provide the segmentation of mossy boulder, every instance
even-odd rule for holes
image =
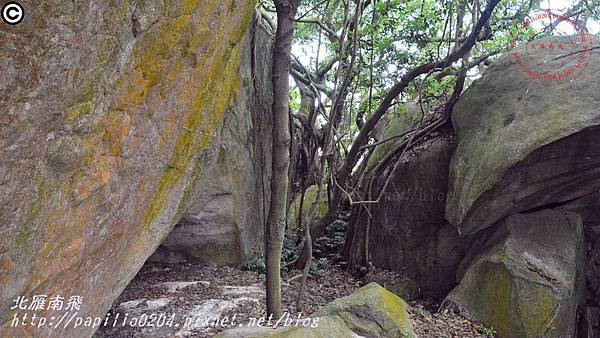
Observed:
[[[318,185],[311,185],[306,189],[302,206],[302,220],[303,226],[308,224],[310,215],[309,215],[312,204],[316,201],[318,189]],[[288,219],[288,223],[292,228],[296,228],[298,225],[298,218],[300,214],[300,208],[302,195],[298,195],[291,204],[289,208]],[[319,219],[327,213],[328,207],[328,199],[326,187],[324,186],[321,191],[321,195],[319,204],[316,207],[315,219]]]
[[[26,1],[24,22],[14,26],[3,25],[0,31],[0,93],[11,93],[0,101],[0,152],[2,177],[0,181],[0,328],[1,337],[86,337],[93,333],[94,327],[68,325],[55,327],[9,326],[16,311],[9,309],[20,295],[31,301],[34,295],[80,296],[84,299],[78,314],[82,317],[102,317],[150,255],[181,218],[203,165],[199,160],[202,152],[209,149],[227,111],[236,101],[243,83],[239,70],[245,35],[254,11],[255,2],[243,0],[51,1]]]
[[[415,337],[407,311],[408,305],[400,298],[376,283],[370,283],[348,296],[337,299],[316,311],[312,316],[337,316],[341,317],[349,328],[354,332],[363,336],[390,337]]]
[[[286,328],[275,329],[261,328],[248,328],[227,330],[216,337],[284,337],[288,338],[297,337],[355,337],[359,336],[370,337],[384,337],[388,338],[415,337],[407,310],[408,306],[402,299],[375,283],[370,283],[348,296],[337,299],[318,310],[310,316],[311,320],[306,320],[307,326],[313,323],[313,327],[291,326]]]
[[[530,67],[543,67],[548,73],[573,66],[570,62],[582,56],[584,61],[577,72],[567,78],[552,80],[541,80],[523,71],[524,64],[514,61],[515,53],[526,54],[524,47],[519,47],[496,60],[484,73],[460,98],[453,110],[452,119],[457,135],[458,145],[450,166],[449,196],[446,208],[446,218],[464,234],[470,234],[487,227],[512,214],[578,198],[598,190],[600,186],[600,152],[596,146],[600,140],[600,111],[597,106],[600,101],[600,54],[591,50],[600,48],[600,41],[589,35],[585,43],[577,36],[553,36],[532,42],[532,44],[551,43],[569,45],[573,52],[564,57],[567,51],[556,48],[537,49],[534,56],[540,62]]]
[[[582,220],[580,216],[574,213],[552,210],[545,210],[529,214],[518,214],[508,217],[488,239],[482,238],[471,250],[459,272],[460,283],[446,298],[460,310],[462,314],[472,320],[493,328],[503,337],[575,337],[578,308],[582,302],[585,286]]]
[[[263,327],[246,327],[228,330],[216,335],[215,338],[233,338],[237,337],[254,338],[270,337],[275,338],[341,338],[358,337],[355,333],[346,326],[344,321],[340,317],[334,316],[322,317],[306,319],[307,326],[303,326],[302,321],[297,326],[295,320],[291,326],[274,329]],[[310,327],[311,323],[314,327]]]

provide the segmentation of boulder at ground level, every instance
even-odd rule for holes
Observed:
[[[303,325],[301,320],[297,326],[295,319],[290,326],[274,329],[267,327],[245,327],[229,329],[215,336],[215,338],[260,338],[264,337],[281,338],[344,338],[359,337],[345,325],[343,319],[337,316],[322,317],[305,319],[307,326]]]
[[[2,25],[0,33],[0,174],[0,337],[89,337],[97,327],[79,325],[11,326],[14,315],[32,317],[32,297],[43,295],[67,301],[82,298],[79,311],[69,313],[79,318],[103,317],[143,264],[183,215],[192,186],[200,184],[198,174],[203,164],[198,160],[201,153],[210,147],[218,126],[236,100],[244,82],[239,71],[243,40],[255,9],[253,1],[238,0],[134,1],[60,1],[39,0],[25,2],[26,15],[22,25]],[[58,317],[68,313],[63,311],[40,310],[46,316]],[[14,308],[15,300],[24,300],[18,308]]]
[[[584,272],[583,232],[581,217],[574,213],[552,210],[544,210],[534,213],[513,215],[504,220],[489,238],[474,246],[463,264],[468,266],[459,284],[446,298],[468,318],[494,328],[502,337],[574,337],[576,326],[576,314],[581,303],[585,287]]]
[[[493,224],[509,215],[577,198],[599,190],[600,186],[600,148],[596,146],[600,140],[600,111],[597,106],[600,101],[600,77],[596,76],[600,68],[600,53],[590,50],[579,50],[573,55],[583,55],[588,63],[579,73],[564,81],[553,80],[543,81],[534,78],[523,72],[522,66],[510,58],[514,52],[524,52],[520,47],[498,59],[460,98],[453,110],[452,118],[458,140],[458,145],[450,166],[450,191],[446,209],[446,218],[464,234],[469,234]],[[567,59],[560,57],[561,49],[537,49],[535,56],[546,69],[557,69],[570,66],[564,64]],[[572,48],[586,48],[577,36],[552,36],[544,39],[558,40],[566,45],[573,43]],[[595,48],[600,48],[600,40],[590,38]]]
[[[387,337],[413,337],[414,335],[407,311],[408,305],[400,298],[376,283],[371,283],[355,291],[352,295],[337,299],[316,311],[312,316],[338,316],[342,318],[350,329],[360,335],[366,336]]]
[[[279,329],[257,328],[246,328],[227,330],[216,337],[284,337],[288,338],[295,337],[329,337],[333,338],[342,337],[384,337],[388,338],[415,337],[407,310],[408,306],[402,299],[375,283],[370,283],[348,296],[337,299],[312,314],[310,323],[318,323],[311,327],[293,326]]]

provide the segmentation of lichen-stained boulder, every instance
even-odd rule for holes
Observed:
[[[241,89],[235,103],[228,108],[217,129],[211,146],[202,153],[199,160],[202,164],[195,186],[191,191],[183,217],[149,260],[161,262],[191,261],[201,263],[237,265],[262,251],[264,219],[268,213],[270,191],[271,151],[272,144],[271,131],[272,126],[271,119],[272,90],[271,79],[272,34],[270,26],[256,13],[243,42],[244,46],[240,70]]]
[[[586,63],[581,65],[583,71],[563,80],[540,80],[527,74],[510,56],[517,51],[523,52],[522,46],[499,58],[460,98],[453,110],[452,119],[458,138],[458,145],[450,167],[450,191],[446,209],[446,218],[464,234],[469,234],[493,224],[509,215],[547,205],[571,200],[600,190],[600,148],[596,147],[600,139],[600,111],[597,106],[600,101],[600,79],[597,75],[600,70],[600,41],[587,37],[594,45],[573,55],[584,54]],[[544,69],[559,69],[565,66],[565,54],[560,48],[537,50],[536,58],[543,64]],[[579,38],[567,36],[546,38],[555,42],[572,43],[583,48]],[[532,42],[539,44],[547,40]]]
[[[285,326],[285,319],[280,328],[260,327],[249,327],[233,328],[222,332],[216,335],[215,338],[261,338],[265,337],[278,338],[320,338],[324,337],[333,338],[341,338],[360,337],[347,327],[342,319],[336,316],[330,317],[308,318],[297,321],[293,316],[290,320],[289,326]]]
[[[262,327],[256,327],[236,328],[225,331],[216,336],[221,338],[232,337],[251,337],[255,338],[266,337],[298,338],[305,337],[327,337],[336,338],[365,337],[404,338],[416,337],[411,324],[408,313],[408,306],[402,299],[375,283],[370,283],[348,296],[337,299],[318,310],[308,318],[302,319],[284,317],[280,322],[284,327],[277,329]]]
[[[95,329],[89,326],[58,325],[36,328],[28,325],[11,327],[13,318],[23,316],[35,295],[68,297],[81,295],[83,302],[77,316],[102,317],[148,257],[181,217],[202,163],[198,161],[199,154],[210,145],[216,130],[228,107],[235,100],[242,82],[239,70],[243,37],[252,18],[254,1],[187,0],[183,1],[148,0],[144,1],[123,0],[119,1],[23,1],[26,19],[17,26],[0,25],[0,170],[0,336],[89,336]],[[66,312],[64,307],[60,310],[38,310],[38,314],[59,318]],[[27,301],[19,308],[11,309],[20,295]]]
[[[459,272],[460,283],[446,298],[459,309],[461,313],[470,319],[492,327],[503,337],[575,337],[578,307],[582,303],[585,286],[582,220],[579,215],[568,212],[552,210],[544,210],[534,213],[513,215],[504,220],[490,237],[475,245],[463,263],[466,268]]]
[[[408,314],[408,305],[400,298],[376,283],[370,283],[348,296],[337,299],[321,308],[311,315],[314,317],[333,316],[337,316],[343,319],[346,325],[354,332],[362,336],[373,337],[416,337],[414,333]]]

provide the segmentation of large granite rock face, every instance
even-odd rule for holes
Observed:
[[[423,295],[436,298],[444,298],[456,285],[456,270],[472,242],[472,238],[460,238],[455,228],[444,219],[444,211],[447,195],[448,175],[448,165],[455,147],[455,138],[450,135],[440,135],[428,140],[407,155],[405,164],[398,169],[379,203],[368,207],[373,217],[370,229],[369,248],[372,263],[377,267],[398,271],[416,282]],[[363,213],[355,226],[364,225],[367,221],[368,213]],[[383,187],[385,175],[381,175],[376,184],[377,191]],[[358,240],[353,243],[361,251],[362,245]],[[357,230],[355,236],[362,234],[364,230]]]
[[[272,36],[270,27],[257,13],[243,42],[244,48],[240,72],[242,87],[235,104],[229,107],[218,127],[211,147],[204,152],[199,159],[202,167],[196,184],[192,190],[182,219],[174,228],[150,260],[161,262],[179,262],[184,261],[236,265],[263,250],[263,228],[269,205],[272,137],[270,137],[272,127],[270,110],[272,102],[271,70]]]
[[[533,213],[513,215],[504,220],[488,239],[481,239],[471,250],[462,264],[459,273],[460,284],[447,297],[466,317],[492,327],[503,337],[575,337],[578,307],[582,304],[585,285],[584,266],[583,230],[581,217],[575,213],[553,210],[545,210]]]
[[[226,112],[238,96],[243,80],[239,71],[243,37],[252,18],[254,1],[231,0],[142,1],[113,1],[24,1],[26,16],[21,24],[14,26],[0,25],[0,159],[0,299],[1,336],[89,336],[95,328],[71,325],[37,328],[30,326],[9,327],[14,315],[24,315],[24,310],[11,309],[14,300],[21,295],[30,301],[34,295],[82,296],[83,302],[77,315],[102,317],[133,276],[183,215],[194,186],[203,183],[196,180],[203,166],[198,157],[211,143]],[[42,311],[47,315],[60,317],[66,312],[60,311]]]
[[[310,319],[300,320],[299,324],[292,316],[289,326],[274,330],[266,327],[242,328],[231,329],[220,333],[215,337],[251,337],[255,338],[266,337],[284,337],[288,338],[297,337],[329,337],[333,338],[360,337],[405,337],[409,338],[416,337],[411,324],[408,313],[408,305],[400,298],[375,283],[370,283],[346,297],[337,299],[313,313]]]
[[[593,48],[573,55],[584,53],[587,64],[581,66],[584,72],[572,76],[566,81],[538,80],[524,73],[521,65],[513,61],[509,52],[498,60],[463,94],[453,110],[453,122],[458,136],[458,145],[450,167],[450,191],[446,209],[446,218],[464,234],[470,234],[480,229],[490,226],[508,215],[556,203],[568,201],[600,190],[600,149],[596,146],[600,140],[600,111],[597,106],[600,101],[600,55],[597,51],[600,46],[598,39],[592,39]],[[537,50],[536,58],[545,61],[544,69],[559,69],[564,66],[563,50],[546,48]],[[581,47],[581,41],[575,37],[555,37],[549,41],[569,43],[573,42],[576,49]],[[515,50],[523,53],[523,46]]]

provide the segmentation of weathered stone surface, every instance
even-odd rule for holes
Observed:
[[[411,279],[406,278],[402,278],[395,281],[390,285],[386,287],[388,290],[404,300],[411,301],[417,299],[421,296],[420,291],[419,285]]]
[[[304,194],[304,200],[302,204],[302,227],[309,223],[310,211],[312,204],[316,201],[318,188],[316,185],[311,185],[306,190]],[[288,226],[294,227],[298,227],[299,223],[298,222],[300,214],[301,199],[303,195],[298,195],[290,205],[288,216]],[[315,219],[318,219],[326,214],[328,207],[327,187],[324,186],[321,191],[319,203],[316,210]]]
[[[371,283],[355,291],[352,295],[337,299],[316,311],[312,316],[337,316],[341,317],[349,328],[354,332],[363,336],[390,337],[415,337],[407,311],[408,306],[402,299],[375,283]]]
[[[175,337],[211,337],[218,328],[237,326],[243,321],[239,318],[235,319],[232,314],[241,313],[245,309],[260,306],[260,300],[265,298],[264,286],[257,284],[246,286],[228,286],[208,281],[174,281],[151,285],[146,284],[161,274],[150,274],[140,278],[139,274],[127,288],[133,287],[139,290],[132,292],[126,290],[111,308],[112,318],[116,317],[117,312],[122,320],[127,313],[130,318],[143,318],[144,315],[153,318],[157,315],[164,314],[169,318],[174,318],[172,325],[166,324],[162,325],[156,320],[150,325],[114,325],[109,320],[108,325],[100,325],[93,338],[137,337],[152,338]],[[200,297],[194,289],[211,287],[211,299]],[[215,323],[228,317],[227,323],[222,326]],[[146,291],[141,291],[136,283],[143,283]],[[144,266],[142,274],[150,272]],[[177,269],[180,273],[183,269]]]
[[[368,207],[373,216],[369,236],[371,260],[376,267],[395,270],[415,281],[423,295],[442,299],[456,284],[456,270],[472,242],[471,238],[460,239],[455,228],[444,219],[444,211],[447,195],[448,173],[448,165],[455,147],[453,136],[444,135],[430,139],[407,156],[406,164],[398,169],[391,181],[380,203]],[[367,221],[368,213],[364,212],[356,224],[363,227]],[[384,175],[376,183],[377,191],[384,185]],[[354,241],[353,246],[362,247],[360,241]],[[357,230],[354,235],[361,235],[365,230]]]
[[[203,152],[199,160],[202,166],[197,182],[192,190],[182,219],[174,228],[150,260],[159,262],[174,263],[184,261],[236,265],[262,251],[263,238],[262,234],[269,203],[272,140],[270,136],[272,127],[270,110],[272,101],[271,71],[272,35],[270,27],[256,14],[243,43],[245,47],[240,72],[242,87],[235,104],[229,107],[218,127],[211,147]]]
[[[7,327],[17,311],[9,309],[18,295],[31,299],[33,295],[82,296],[84,300],[78,315],[101,317],[184,212],[186,203],[202,166],[198,159],[202,151],[208,148],[227,109],[235,100],[242,82],[239,70],[243,36],[252,17],[255,1],[173,1],[149,0],[144,2],[124,0],[118,2],[86,1],[25,1],[26,20],[15,26],[0,25],[0,159],[0,296],[1,336],[89,336],[94,328],[66,326],[35,328],[31,326]],[[61,316],[64,310],[46,314]]]
[[[513,215],[504,220],[490,237],[474,246],[463,263],[467,267],[459,285],[450,294],[447,299],[458,307],[462,314],[471,319],[492,327],[503,337],[575,337],[577,309],[583,300],[584,280],[584,263],[582,222],[579,215],[568,212],[552,210],[544,210],[534,213]]]
[[[578,213],[582,218],[584,226],[586,259],[586,267],[585,271],[586,279],[586,303],[588,308],[597,309],[600,307],[600,192],[596,192],[560,206],[556,209]],[[590,326],[594,326],[598,331],[600,328],[600,323],[598,320],[596,311],[582,311],[582,316],[595,315],[586,319]],[[588,336],[593,337],[597,336],[600,332]]]
[[[568,203],[558,206],[557,209],[567,211],[573,212],[579,214],[582,218],[584,225],[591,226],[600,225],[600,190],[590,194],[572,201]],[[600,232],[594,238],[600,240]]]
[[[360,337],[347,327],[342,319],[337,316],[331,316],[312,319],[306,319],[307,326],[303,325],[301,320],[299,325],[295,325],[297,321],[293,320],[293,325],[277,329],[273,329],[266,327],[246,327],[230,329],[217,334],[214,338],[252,338],[271,337],[275,338],[279,337],[284,338],[320,338],[324,337],[333,338],[345,338]],[[315,327],[310,327],[311,324]]]
[[[461,97],[454,109],[452,116],[458,139],[458,146],[452,160],[450,171],[450,192],[446,210],[447,219],[463,233],[468,234],[489,226],[509,215],[554,203],[563,202],[583,196],[598,190],[600,186],[600,149],[596,146],[600,140],[600,111],[597,106],[600,101],[600,78],[594,74],[600,70],[599,40],[593,39],[593,44],[596,49],[585,52],[586,65],[583,73],[572,77],[567,81],[539,81],[523,73],[521,65],[511,61],[510,53],[500,58]],[[561,67],[564,60],[559,54],[561,50],[548,48],[537,52],[536,58],[545,60],[544,67],[554,69]],[[579,46],[581,42],[577,37],[555,37],[552,41],[556,39]]]
[[[421,112],[419,104],[414,102],[407,102],[406,104],[400,105],[382,117],[377,124],[373,133],[379,142],[381,141],[400,136],[408,132],[416,126],[421,117]],[[367,170],[373,169],[383,157],[391,151],[396,143],[392,141],[388,141],[376,147],[368,161]],[[427,109],[426,105],[424,109]]]
[[[416,337],[409,319],[407,309],[408,305],[400,298],[375,283],[370,283],[346,297],[337,299],[315,312],[310,319],[306,319],[306,326],[302,326],[302,320],[298,326],[291,326],[274,330],[262,327],[256,328],[247,328],[228,330],[221,333],[217,337],[334,337]],[[292,317],[291,323],[297,323]]]

